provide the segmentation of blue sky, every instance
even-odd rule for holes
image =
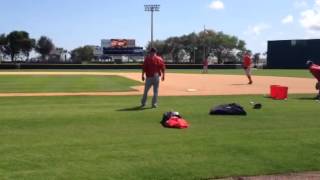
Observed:
[[[172,36],[179,36],[193,32],[198,32],[203,30],[204,26],[208,29],[212,29],[216,31],[222,31],[227,34],[234,35],[247,42],[247,47],[254,52],[265,52],[267,47],[267,40],[288,39],[320,38],[320,0],[244,0],[240,1],[236,0],[190,0],[186,1],[180,0],[111,0],[16,0],[0,0],[1,4],[0,19],[0,33],[8,33],[14,30],[24,30],[30,33],[31,38],[38,38],[42,35],[45,35],[52,39],[56,46],[65,48],[71,50],[77,47],[85,45],[100,45],[100,39],[119,38],[129,38],[136,39],[137,46],[145,46],[150,38],[150,13],[144,11],[144,4],[161,4],[160,12],[156,12],[154,18],[154,39],[158,39],[162,40]]]

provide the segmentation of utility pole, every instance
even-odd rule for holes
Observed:
[[[204,24],[204,49],[203,56],[203,60],[205,60],[206,56],[206,48],[205,44],[206,36],[206,29]]]
[[[152,4],[153,5],[144,5],[145,9],[145,11],[147,11],[151,12],[151,47],[153,47],[153,12],[156,11],[160,11],[160,5],[156,5]]]

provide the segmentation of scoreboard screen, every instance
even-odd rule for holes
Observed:
[[[111,39],[111,47],[114,48],[124,48],[128,46],[128,40],[126,39]]]

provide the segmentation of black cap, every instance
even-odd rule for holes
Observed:
[[[261,109],[262,108],[262,104],[258,103],[254,104],[253,108],[256,109]]]
[[[150,50],[150,52],[156,53],[157,52],[156,48],[153,48],[153,46]]]

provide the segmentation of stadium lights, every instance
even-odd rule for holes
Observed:
[[[160,11],[160,5],[156,5],[154,4],[152,5],[144,5],[145,9],[145,11],[147,11],[151,12],[151,47],[153,47],[153,12],[156,11]]]
[[[145,9],[145,11],[159,11],[160,9],[160,5],[144,5]]]

